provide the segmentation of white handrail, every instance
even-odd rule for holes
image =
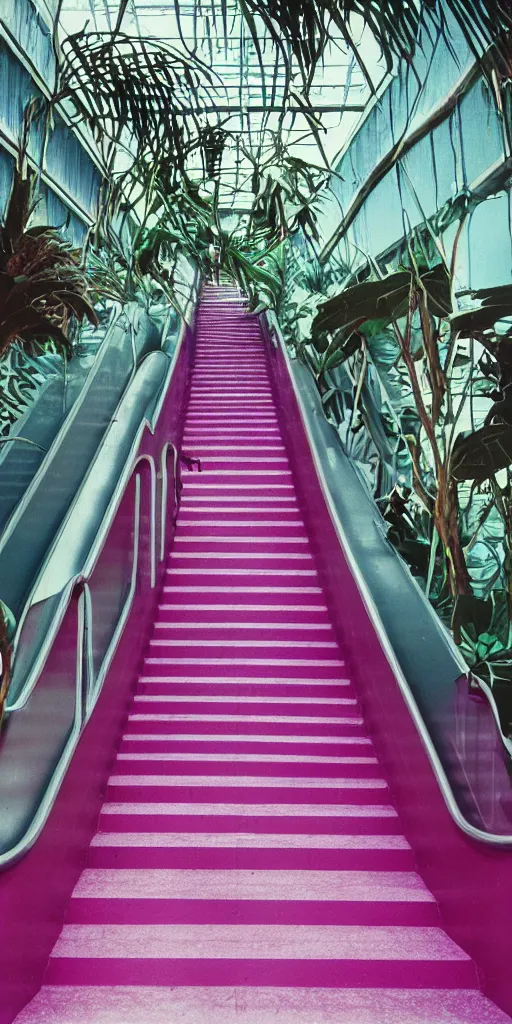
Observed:
[[[135,598],[138,574],[141,524],[141,475],[137,467],[146,461],[150,467],[150,587],[154,588],[156,580],[157,544],[156,514],[157,510],[156,485],[157,476],[154,456],[139,451],[145,431],[154,434],[188,329],[183,321],[179,339],[162,384],[162,389],[150,420],[146,416],[140,425],[114,492],[82,571],[69,579],[59,596],[58,605],[22,692],[7,710],[10,714],[22,712],[37,683],[77,588],[80,587],[75,679],[75,709],[73,727],[48,786],[26,833],[12,849],[0,855],[0,869],[12,865],[28,851],[42,831],[54,803],[85,724],[94,710]],[[133,526],[134,546],[129,591],[101,664],[94,679],[92,640],[93,616],[93,597],[89,584],[99,557],[105,545],[129,482],[135,475],[135,497]],[[18,644],[29,610],[56,593],[44,594],[44,578],[51,573],[51,562],[65,543],[70,519],[68,515],[42,568],[17,630]],[[174,466],[176,471],[178,456],[177,448],[166,440],[160,449],[159,460],[161,465],[170,446],[174,452]],[[165,530],[165,517],[163,518],[159,548],[163,549]],[[165,471],[165,491],[167,495],[167,465]],[[84,688],[84,665],[86,675]]]

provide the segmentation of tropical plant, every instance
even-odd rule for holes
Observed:
[[[440,351],[442,340],[440,321],[447,320],[452,310],[450,280],[445,266],[440,263],[432,269],[422,268],[416,264],[378,280],[369,280],[349,288],[329,299],[319,307],[312,329],[312,340],[321,357],[319,375],[362,350],[364,374],[366,369],[370,339],[391,324],[398,348],[397,356],[407,371],[410,392],[418,423],[411,434],[402,428],[412,462],[414,490],[420,502],[432,517],[446,560],[446,578],[452,596],[471,593],[471,584],[459,533],[457,484],[452,467],[452,448],[447,430],[445,398],[449,386]],[[418,347],[428,376],[429,392],[427,399],[418,368]]]
[[[7,437],[15,423],[32,402],[39,389],[49,374],[59,372],[63,361],[58,348],[53,342],[35,342],[13,342],[0,361],[0,437]]]
[[[225,236],[223,241],[224,257],[223,262],[228,272],[249,300],[249,309],[256,314],[276,307],[283,287],[282,246],[278,244],[264,246],[255,251],[253,243],[247,237]]]
[[[277,238],[281,240],[300,231],[306,239],[319,240],[317,228],[318,197],[330,180],[329,172],[294,155],[279,134],[272,132],[265,135],[265,149],[261,143],[255,153],[245,145],[240,146],[252,169],[252,185],[253,200],[247,228],[248,238],[264,232],[270,240]],[[270,133],[270,143],[267,137]]]
[[[51,106],[69,101],[76,110],[75,121],[87,124],[99,143],[108,143],[108,167],[112,168],[121,146],[131,157],[146,157],[161,160],[164,153],[175,181],[184,173],[189,141],[200,129],[200,122],[194,111],[198,102],[198,89],[201,84],[207,87],[215,80],[214,72],[197,59],[186,55],[155,39],[127,35],[116,29],[105,33],[83,31],[67,36],[62,43],[63,56]]]
[[[36,203],[35,174],[18,166],[15,172],[10,198],[3,223],[0,227],[0,357],[6,352],[11,344],[16,341],[30,344],[35,340],[52,340],[69,356],[71,349],[69,333],[70,322],[74,319],[80,321],[85,317],[93,323],[97,323],[97,316],[87,298],[88,281],[80,268],[81,252],[73,248],[56,229],[48,227],[29,228],[28,224]]]
[[[292,85],[294,65],[298,67],[306,97],[316,69],[322,61],[329,41],[341,39],[373,86],[358,45],[357,30],[361,23],[369,30],[377,43],[389,71],[400,58],[410,64],[423,28],[427,34],[442,32],[449,41],[449,30],[442,4],[424,0],[411,4],[398,0],[382,0],[377,4],[367,0],[240,0],[239,8],[258,55],[264,81],[264,55],[267,50],[266,42],[270,40],[287,72],[288,86]],[[457,0],[449,5],[450,12],[478,58],[488,47],[493,46],[498,57],[503,53],[508,54],[508,35],[512,27],[512,17],[506,0]],[[220,22],[225,39],[229,38],[232,7],[227,0],[220,0],[218,18],[212,3],[214,22]],[[196,19],[193,24],[194,40],[188,51],[195,53],[198,40]],[[181,26],[181,9],[188,10],[181,0],[176,0],[175,9]],[[128,0],[122,0],[121,9],[126,10]],[[182,40],[187,46],[183,31]]]
[[[284,239],[299,232],[316,236],[316,197],[327,181],[325,171],[291,156],[282,141],[274,140],[275,144],[270,155],[268,148],[260,166],[257,154],[251,154],[253,198],[250,212],[243,217],[235,217],[235,226],[230,232],[225,229],[220,207],[218,179],[207,189],[204,182],[195,180],[185,172],[177,183],[169,176],[168,161],[150,162],[144,154],[116,183],[114,204],[127,204],[127,197],[140,196],[141,222],[132,225],[131,239],[124,255],[117,255],[116,278],[122,270],[122,285],[118,290],[120,295],[127,286],[132,294],[137,282],[148,274],[158,283],[170,302],[180,309],[180,298],[175,271],[180,256],[191,260],[206,278],[211,274],[211,246],[219,247],[223,269],[249,297],[252,310],[260,310],[277,306],[283,285],[282,244]],[[97,255],[92,254],[93,279],[101,284],[97,276]],[[107,287],[112,287],[115,281],[105,274]],[[203,133],[199,141],[203,147],[208,136]],[[191,143],[191,152],[201,147]],[[309,186],[314,192],[308,196]]]
[[[468,616],[461,626],[461,650],[474,676],[482,680],[492,689],[498,709],[502,731],[507,736],[512,736],[512,631],[509,606],[506,595],[503,591],[498,590],[492,592],[489,598],[478,602],[473,600]]]
[[[453,284],[446,263],[439,261],[440,245],[429,248],[430,266],[424,262],[426,248],[413,249],[410,238],[402,250],[402,265],[385,275],[370,261],[358,284],[349,267],[313,264],[296,245],[291,261],[296,269],[292,285],[286,284],[279,314],[286,339],[315,375],[326,414],[336,426],[348,454],[360,467],[373,490],[388,529],[388,535],[426,591],[442,619],[451,627],[472,672],[490,684],[498,702],[504,732],[512,731],[512,327],[512,290],[509,286],[464,294],[472,308],[452,311]],[[474,402],[483,398],[488,412],[475,415]]]

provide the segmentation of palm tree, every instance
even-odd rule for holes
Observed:
[[[289,62],[290,51],[301,70],[306,91],[335,29],[360,63],[360,56],[353,35],[353,27],[358,21],[369,29],[376,41],[389,72],[397,59],[410,61],[414,53],[422,27],[448,35],[446,11],[454,18],[470,47],[478,58],[493,46],[496,56],[505,58],[508,66],[510,49],[509,36],[512,29],[512,11],[508,0],[400,0],[239,0],[239,8],[261,59],[260,22],[278,50],[285,64]],[[220,0],[223,25],[228,25],[229,0]],[[178,19],[182,0],[175,0]],[[126,10],[127,0],[122,5]]]

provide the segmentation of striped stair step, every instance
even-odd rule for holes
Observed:
[[[237,288],[206,286],[197,317],[197,342],[189,403],[184,426],[184,452],[201,460],[202,471],[183,469],[181,507],[151,636],[108,783],[97,829],[49,963],[43,987],[17,1019],[19,1024],[506,1024],[509,1018],[480,993],[475,965],[444,931],[437,905],[419,875],[366,728],[348,664],[333,629],[275,409],[265,346],[257,317],[248,314]]]

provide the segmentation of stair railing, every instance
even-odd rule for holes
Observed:
[[[179,497],[178,478],[181,413],[188,381],[190,328],[184,325],[172,359],[161,351],[150,354],[134,379],[126,397],[127,408],[140,406],[140,423],[105,513],[96,525],[93,542],[83,558],[82,535],[87,535],[100,493],[108,484],[108,465],[112,466],[124,426],[120,415],[112,425],[73,506],[58,533],[22,615],[15,638],[12,683],[7,702],[5,727],[0,738],[0,802],[5,809],[0,827],[0,868],[13,864],[31,848],[46,823],[83,730],[93,712],[127,626],[132,629],[134,658],[140,657],[144,638],[140,617],[152,606]],[[13,789],[13,779],[25,776],[21,801]],[[148,403],[148,378],[156,397]]]

